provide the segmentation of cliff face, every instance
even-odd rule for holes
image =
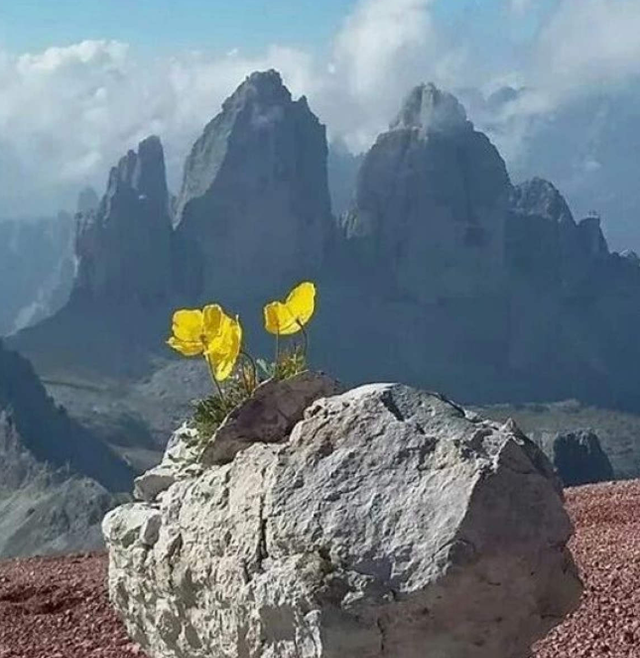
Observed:
[[[177,270],[180,288],[191,297],[225,294],[234,297],[273,292],[299,278],[314,276],[320,269],[332,228],[327,176],[327,147],[324,127],[310,110],[304,96],[295,102],[275,70],[249,76],[223,105],[222,110],[207,126],[186,160],[182,190],[176,206],[178,257]]]
[[[110,172],[106,192],[96,210],[79,213],[76,240],[76,253],[78,260],[78,271],[73,292],[73,299],[88,302],[131,302],[148,305],[167,299],[171,286],[171,226],[163,149],[158,137],[150,137],[140,143],[137,152],[129,151]]]
[[[454,97],[438,90],[432,85],[422,85],[411,92],[389,131],[380,136],[364,160],[359,176],[355,204],[343,221],[347,239],[366,263],[374,265],[377,273],[397,294],[428,303],[444,298],[466,298],[502,294],[504,286],[504,237],[510,183],[503,160],[484,134],[474,131],[462,107]]]
[[[509,365],[516,373],[521,372],[529,381],[529,397],[538,397],[546,393],[550,398],[575,397],[612,405],[635,406],[639,401],[627,364],[640,362],[640,352],[635,337],[640,326],[640,264],[633,253],[622,255],[610,252],[597,216],[590,216],[576,223],[563,197],[552,184],[541,179],[533,179],[515,187],[511,198],[506,247],[511,309],[509,355]]]
[[[111,493],[130,491],[134,472],[105,445],[71,418],[47,396],[45,390],[28,361],[0,345],[0,556],[63,549],[69,542],[77,547],[95,548],[100,544],[97,528],[102,516],[116,501]]]

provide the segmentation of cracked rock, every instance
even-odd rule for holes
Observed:
[[[573,532],[553,469],[539,449],[511,422],[499,424],[470,415],[441,397],[395,384],[374,384],[313,402],[284,443],[249,442],[225,464],[213,464],[196,476],[174,482],[155,505],[140,503],[112,512],[105,521],[110,563],[109,584],[111,599],[132,635],[153,658],[197,657],[260,658],[528,658],[532,645],[577,606],[582,587],[566,543]],[[153,516],[154,545],[137,529]],[[167,549],[179,537],[179,551]]]

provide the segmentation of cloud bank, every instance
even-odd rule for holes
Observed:
[[[307,94],[312,108],[328,126],[330,137],[343,139],[354,151],[365,149],[396,113],[401,97],[417,82],[432,80],[444,87],[494,89],[506,81],[529,90],[491,116],[479,117],[492,124],[508,158],[516,156],[530,138],[533,121],[594,90],[627,83],[640,68],[640,3],[636,0],[557,0],[526,49],[526,57],[515,64],[507,57],[489,72],[469,55],[468,34],[453,35],[440,27],[434,17],[434,5],[448,0],[361,0],[344,22],[323,58],[285,45],[272,45],[259,56],[247,57],[239,49],[219,57],[205,52],[181,52],[170,58],[143,58],[131,45],[110,41],[89,41],[34,53],[0,53],[0,216],[50,214],[62,207],[72,208],[78,190],[88,182],[102,192],[108,170],[126,150],[151,133],[159,134],[165,145],[171,187],[178,189],[183,159],[204,125],[218,112],[221,102],[249,72],[273,67],[279,69],[294,95]],[[523,20],[535,10],[535,3],[524,0],[499,0],[505,3],[504,20]]]

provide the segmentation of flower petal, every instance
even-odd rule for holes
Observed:
[[[222,331],[210,342],[206,352],[206,356],[212,366],[215,378],[219,381],[227,379],[232,373],[238,358],[240,352],[242,340],[242,327],[237,317],[235,320],[225,315],[226,319],[223,323]]]
[[[185,356],[197,356],[203,352],[204,347],[201,341],[196,342],[188,341],[183,341],[175,337],[171,337],[167,342],[168,345]]]
[[[202,312],[203,316],[203,331],[202,333],[207,344],[217,336],[221,330],[222,324],[225,318],[229,319],[224,312],[221,306],[217,304],[205,306]]]
[[[268,304],[264,307],[265,327],[268,332],[277,335],[288,335],[296,333],[300,330],[300,326],[296,323],[295,319],[291,314],[286,305],[277,301]]]
[[[193,342],[200,342],[203,331],[203,313],[199,310],[193,310],[183,309],[175,312],[173,316],[172,330],[175,338],[180,341]]]
[[[315,307],[315,302],[316,288],[314,284],[310,282],[304,282],[296,286],[288,296],[285,305],[293,318],[302,325],[306,325],[314,313]]]

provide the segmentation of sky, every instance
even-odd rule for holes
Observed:
[[[220,104],[251,71],[277,67],[294,95],[307,94],[312,109],[327,126],[330,140],[343,140],[353,152],[365,150],[390,121],[410,87],[428,80],[448,89],[477,88],[485,95],[505,84],[533,90],[513,111],[501,144],[507,158],[516,158],[531,118],[554,111],[576,97],[622,83],[640,72],[640,0],[224,0],[19,0],[0,0],[0,217],[52,213],[60,207],[71,208],[80,187],[92,183],[101,194],[109,169],[128,149],[153,132],[164,142],[171,187],[177,192],[183,159],[206,123],[219,111]]]
[[[23,0],[19,2],[2,0],[0,4],[0,41],[6,49],[16,52],[39,50],[55,45],[66,45],[89,39],[110,39],[130,43],[149,52],[171,52],[182,49],[204,49],[222,52],[237,48],[253,54],[259,53],[273,42],[308,48],[316,52],[323,51],[340,28],[344,20],[358,4],[356,0],[237,0],[233,2],[216,0],[59,0],[45,3],[40,0]],[[495,19],[504,10],[504,3],[499,0],[447,0],[434,4],[434,13],[439,19],[454,22],[471,18],[480,30],[490,32]],[[525,7],[528,0],[516,0],[514,7]],[[525,20],[532,24],[528,14]]]

